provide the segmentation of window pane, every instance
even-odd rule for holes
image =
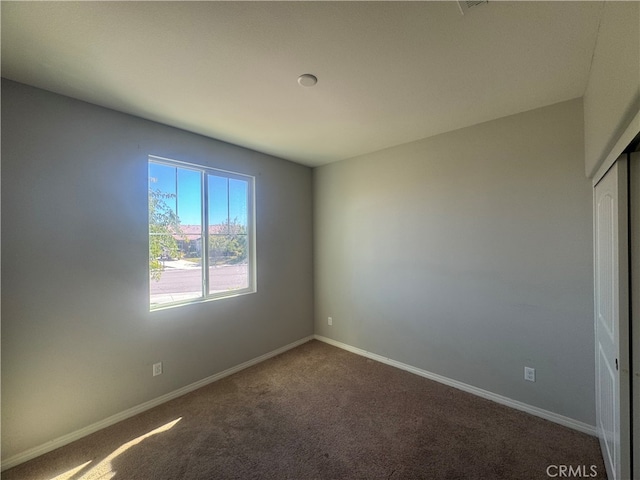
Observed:
[[[177,204],[178,208],[177,212],[180,220],[181,225],[194,225],[201,226],[202,218],[202,203],[201,180],[201,173],[197,171],[178,168],[177,171],[178,176],[177,189]]]
[[[209,216],[210,220],[209,229],[209,293],[216,293],[248,288],[249,284],[247,223],[248,215],[247,206],[248,182],[241,180],[213,176],[209,176]]]
[[[152,191],[160,193],[161,194],[163,203],[175,213],[177,212],[176,201],[176,167],[152,163],[149,163],[149,189],[150,195]]]
[[[209,292],[210,294],[248,288],[249,284],[248,265],[246,252],[247,250],[247,235],[211,235],[209,239],[210,243],[209,282]]]
[[[212,175],[208,175],[208,221],[210,234],[228,233],[227,229],[229,213],[228,194],[228,178]]]
[[[202,247],[201,176],[199,172],[182,168],[156,164],[149,162],[149,184],[150,304],[152,308],[164,304],[202,297],[202,274],[201,257]]]
[[[248,223],[248,207],[247,203],[248,197],[248,182],[243,180],[229,179],[229,213],[230,223],[244,227],[244,232],[245,234]]]

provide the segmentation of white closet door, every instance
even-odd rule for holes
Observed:
[[[629,432],[629,399],[628,310],[628,269],[627,160],[621,157],[595,186],[594,197],[595,326],[596,384],[596,417],[598,433],[609,480],[630,479],[629,448],[628,436]]]

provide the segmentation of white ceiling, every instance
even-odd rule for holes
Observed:
[[[455,2],[2,2],[2,76],[21,82],[312,166],[339,160],[581,96],[585,93],[603,2],[489,2],[462,14]],[[297,76],[310,72],[320,79],[315,87],[298,86]]]

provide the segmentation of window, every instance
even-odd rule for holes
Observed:
[[[148,163],[149,173],[148,193],[149,215],[149,255],[150,309],[255,292],[254,236],[253,219],[253,177],[151,156]]]

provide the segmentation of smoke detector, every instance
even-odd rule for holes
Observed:
[[[469,10],[480,5],[488,3],[488,0],[469,0],[467,1],[459,0],[457,1],[461,14],[463,15]]]
[[[317,82],[318,80],[316,76],[311,74],[303,74],[298,77],[298,83],[302,86],[309,87],[314,86]]]

